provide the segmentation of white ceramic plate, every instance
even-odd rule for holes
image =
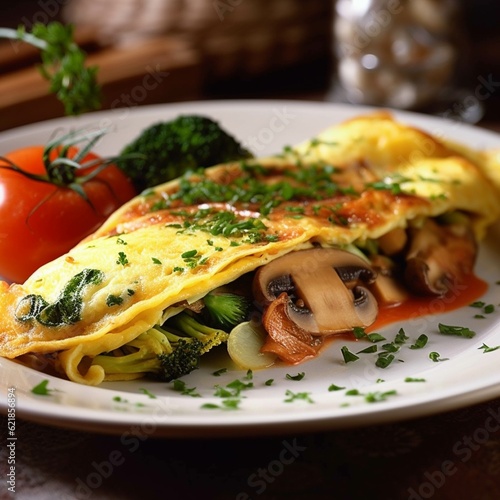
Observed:
[[[187,437],[260,434],[309,431],[373,424],[420,416],[457,408],[500,396],[500,350],[484,353],[483,344],[493,347],[500,345],[500,315],[495,311],[478,320],[473,316],[480,311],[470,306],[453,312],[420,318],[378,330],[391,342],[401,326],[410,338],[397,355],[398,360],[385,369],[375,367],[376,354],[361,354],[358,361],[345,365],[340,350],[345,344],[355,353],[368,345],[342,341],[334,341],[319,358],[296,367],[281,367],[253,373],[252,387],[243,391],[239,410],[203,409],[205,403],[221,405],[222,399],[214,395],[217,386],[225,387],[234,380],[249,383],[246,372],[231,369],[218,377],[212,373],[223,366],[225,358],[206,354],[201,368],[182,379],[198,398],[173,391],[172,384],[144,380],[124,383],[106,383],[99,387],[87,387],[46,375],[5,359],[0,359],[1,409],[6,412],[8,402],[15,407],[17,416],[42,423],[85,430],[119,434],[125,440],[134,434]],[[370,109],[335,104],[274,101],[213,101],[176,104],[101,112],[76,119],[61,119],[28,126],[0,134],[0,152],[47,140],[81,126],[110,127],[110,132],[96,149],[103,154],[115,154],[149,124],[185,113],[205,114],[214,118],[260,156],[279,152],[283,146],[310,138],[331,124],[364,112]],[[498,135],[462,124],[422,115],[396,112],[399,119],[423,128],[436,135],[464,142],[478,148],[497,147],[500,143]],[[500,226],[495,226],[480,251],[476,273],[490,284],[489,290],[481,300],[498,308],[500,301],[500,250],[499,245]],[[437,322],[470,327],[477,335],[470,339],[443,336],[437,333]],[[419,351],[408,348],[422,332],[430,337],[427,346]],[[50,395],[38,396],[31,393],[31,388],[47,378]],[[437,351],[446,361],[434,362],[428,358],[431,351]],[[368,403],[367,395],[379,396],[385,393],[384,401]],[[303,372],[305,376],[299,381],[288,378]],[[347,395],[347,390],[357,389],[361,395]],[[406,382],[407,377],[426,380],[418,382]],[[332,384],[346,389],[329,391]]]

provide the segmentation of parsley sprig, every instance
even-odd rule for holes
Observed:
[[[50,91],[54,93],[64,106],[66,115],[75,115],[98,109],[101,104],[101,91],[96,79],[97,67],[85,67],[85,61],[86,55],[74,41],[72,25],[64,25],[58,22],[52,22],[47,24],[35,23],[32,28],[31,33],[27,31],[25,26],[21,25],[18,29],[0,28],[0,37],[23,42],[31,45],[40,50],[41,62],[39,69],[43,77],[50,82]]]

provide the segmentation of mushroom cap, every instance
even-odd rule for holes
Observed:
[[[472,271],[477,254],[477,245],[472,230],[463,224],[456,224],[440,225],[430,219],[420,228],[413,228],[410,232],[410,246],[406,256],[405,281],[408,288],[419,295],[442,296],[458,283],[462,281]]]
[[[306,331],[321,335],[350,331],[355,327],[366,327],[374,322],[378,313],[378,305],[372,293],[364,286],[373,283],[376,278],[376,273],[365,259],[341,249],[316,247],[311,249],[296,251],[285,255],[258,269],[253,282],[254,297],[266,307],[281,294],[286,293],[289,298],[286,313],[289,319]]]

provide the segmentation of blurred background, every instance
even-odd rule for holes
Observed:
[[[280,0],[94,0],[17,0],[0,6],[0,25],[4,27],[30,26],[36,22],[63,21],[75,25],[76,40],[88,54],[88,64],[99,66],[99,81],[103,89],[103,109],[176,101],[250,98],[319,100],[383,106],[433,113],[473,123],[496,121],[500,116],[500,34],[497,28],[500,6],[495,0]],[[0,40],[0,130],[63,115],[63,110],[36,69],[38,52],[23,44]]]

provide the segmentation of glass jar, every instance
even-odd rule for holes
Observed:
[[[337,0],[334,30],[335,48],[337,59],[337,76],[344,98],[352,103],[408,109],[420,108],[432,102],[445,88],[453,83],[460,54],[460,10],[457,1],[451,0]]]

